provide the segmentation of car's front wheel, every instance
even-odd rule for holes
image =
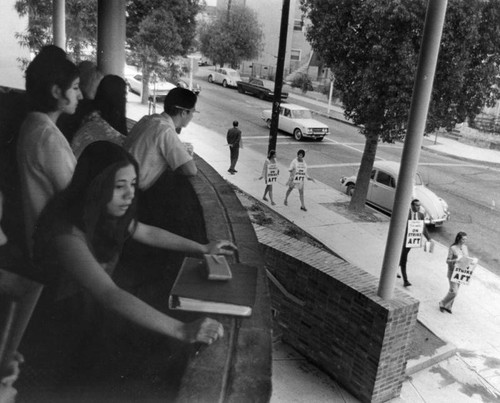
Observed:
[[[225,89],[227,86],[227,81],[225,80],[223,80],[222,85]]]
[[[213,83],[213,76],[211,75],[208,76],[208,81],[209,83]]]
[[[302,132],[300,129],[296,128],[293,133],[294,137],[297,141],[301,141],[303,137]]]
[[[268,128],[271,129],[271,119],[267,119],[266,122]]]
[[[238,86],[238,92],[240,93],[244,93],[245,92],[243,88],[240,86]]]
[[[346,194],[351,197],[353,196],[355,188],[355,185],[352,183],[351,183],[347,185],[346,190]]]

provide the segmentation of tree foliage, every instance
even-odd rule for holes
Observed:
[[[142,102],[147,102],[149,77],[153,71],[161,77],[168,75],[170,63],[175,56],[185,55],[192,45],[196,31],[196,22],[195,17],[200,10],[200,4],[198,0],[134,0],[127,5],[127,43],[133,59],[140,61],[143,73],[143,97]]]
[[[175,69],[171,59],[177,56],[186,54],[190,48],[196,32],[196,22],[195,18],[201,8],[200,0],[133,0],[127,2],[127,44],[130,57],[142,66],[143,74],[143,102],[147,102],[148,96],[148,85],[150,76],[153,71],[163,78],[170,76]],[[97,41],[97,0],[66,0],[66,23],[67,51],[76,63],[82,59],[82,51],[87,48],[95,49]],[[29,26],[25,32],[17,33],[18,40],[36,54],[44,45],[52,43],[52,0],[18,0],[15,5],[17,12],[22,16],[29,15]]]
[[[404,139],[405,129],[407,123],[424,24],[427,2],[423,0],[301,0],[302,10],[311,22],[306,35],[312,46],[332,69],[335,76],[335,88],[341,92],[346,117],[361,127],[361,133],[365,135],[366,142],[355,191],[350,207],[359,211],[364,205],[371,172],[379,139],[388,142]],[[487,105],[492,105],[499,96],[497,82],[500,51],[500,0],[483,1],[479,0],[449,0],[436,74],[426,127],[426,133],[441,127],[451,129],[456,124],[475,117]]]
[[[227,63],[235,68],[244,60],[248,60],[257,58],[262,49],[262,44],[263,34],[255,12],[245,7],[234,6],[230,8],[229,17],[227,12],[220,12],[212,23],[205,24],[200,27],[199,39],[201,52],[215,63],[222,66]]]
[[[77,63],[82,59],[82,51],[86,48],[95,48],[97,34],[97,1],[75,0],[66,0],[65,4],[66,12],[66,38],[67,44],[66,48],[68,52]],[[29,22],[27,30],[23,32],[16,33],[16,37],[22,45],[28,47],[32,52],[37,53],[45,45],[53,43],[52,30],[52,0],[17,0],[14,7],[20,16],[28,16]],[[24,65],[28,61],[22,61]]]

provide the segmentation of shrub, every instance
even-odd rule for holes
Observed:
[[[300,73],[293,79],[291,84],[292,88],[300,88],[303,93],[305,93],[308,91],[312,91],[313,89],[312,81],[308,75],[303,73]]]

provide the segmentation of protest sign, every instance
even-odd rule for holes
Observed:
[[[424,227],[423,228],[424,224],[423,220],[408,220],[408,229],[406,238],[406,242],[405,246],[408,248],[418,248],[422,247],[422,235]]]
[[[279,170],[276,164],[269,164],[267,168],[267,174],[266,181],[266,185],[272,184],[276,182],[279,174]]]
[[[457,283],[464,284],[468,285],[478,261],[476,258],[472,258],[465,256],[461,256],[457,261],[454,266],[454,270],[451,277],[451,281]]]
[[[305,171],[305,167],[301,166],[298,166],[294,176],[293,182],[296,183],[303,183],[305,180],[305,175],[306,175]]]

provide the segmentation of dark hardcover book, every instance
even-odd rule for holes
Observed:
[[[232,278],[226,281],[214,281],[207,278],[206,260],[187,257],[184,261],[169,296],[169,308],[189,311],[204,312],[242,316],[250,316],[255,301],[257,274],[257,268],[246,264],[231,264]]]

